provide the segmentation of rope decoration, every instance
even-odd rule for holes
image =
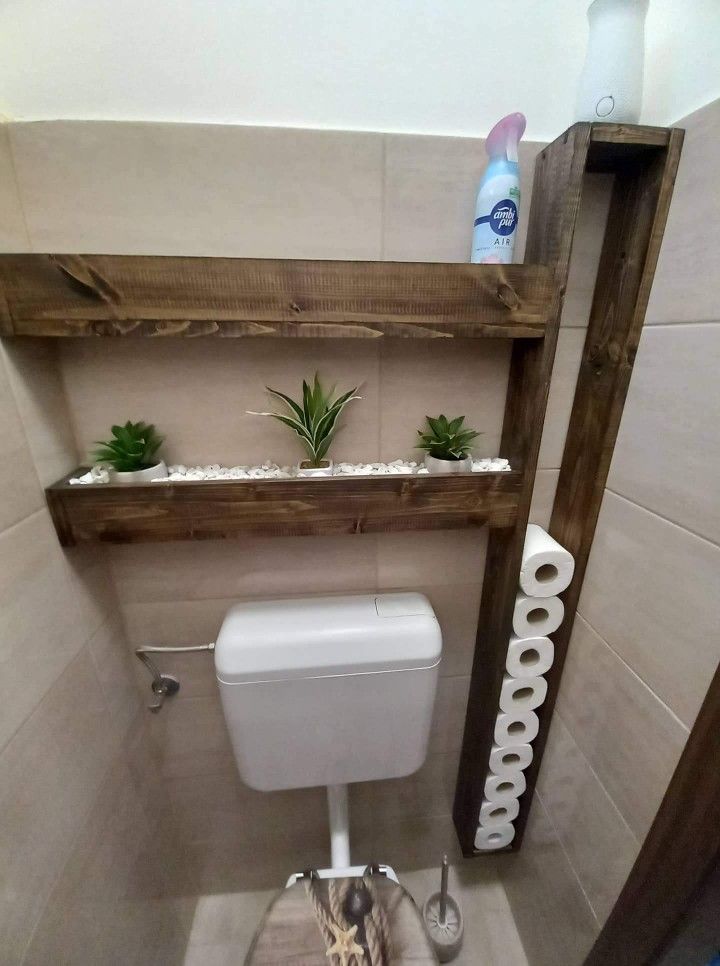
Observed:
[[[318,879],[312,875],[305,880],[305,888],[313,909],[332,966],[339,962],[341,966],[390,966],[390,934],[387,916],[371,874],[366,873],[362,879],[342,880],[328,879],[328,911],[318,891]],[[358,923],[351,925],[347,910],[347,901],[352,891],[365,888],[371,903],[369,909],[362,918],[367,950],[357,943]]]

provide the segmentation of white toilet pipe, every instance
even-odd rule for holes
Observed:
[[[347,869],[350,864],[348,789],[347,784],[327,785],[327,794],[331,847],[331,868],[336,869]]]

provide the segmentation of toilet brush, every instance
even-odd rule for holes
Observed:
[[[459,904],[448,892],[448,858],[444,855],[441,873],[441,887],[440,892],[433,893],[426,901],[423,908],[423,919],[437,956],[440,963],[448,962],[456,957],[462,946],[464,926],[462,914]]]

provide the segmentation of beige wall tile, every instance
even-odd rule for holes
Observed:
[[[570,735],[557,713],[553,719],[538,781],[537,790],[598,921],[604,923],[622,888],[639,851],[640,844],[634,836]]]
[[[420,769],[412,775],[402,778],[357,783],[350,786],[350,808],[353,827],[360,832],[379,821],[388,822],[447,815],[451,815],[459,758],[459,749],[449,753],[430,755]]]
[[[607,491],[602,506],[579,606],[580,613],[634,671],[687,726],[691,728],[720,657],[720,599],[716,590],[720,584],[720,548]]]
[[[717,271],[717,254],[720,249],[720,187],[715,173],[720,162],[720,98],[710,103],[677,122],[677,126],[686,129],[684,146],[648,309],[647,323],[717,321],[719,317],[715,279]]]
[[[608,213],[613,175],[590,174],[584,177],[581,203],[573,243],[572,254],[566,294],[564,302],[561,325],[587,327],[591,307],[596,275]]]
[[[536,474],[530,511],[529,522],[537,524],[546,529],[549,527],[559,474],[559,470],[549,469],[545,470],[539,469]]]
[[[452,531],[421,531],[398,534],[386,533],[378,535],[378,584],[381,589],[406,588],[422,585],[454,584],[471,580],[483,574],[487,541],[487,528]]]
[[[687,739],[687,729],[593,630],[582,617],[577,616],[563,676],[557,707],[571,735],[636,837],[642,841],[650,826]]]
[[[179,542],[168,545],[119,546],[103,548],[110,559],[119,596],[124,603],[175,601],[191,602],[195,599],[223,598],[229,600],[344,592],[372,592],[375,587],[375,535],[358,535],[349,540],[346,536],[329,537],[245,538],[237,540],[198,542]]]
[[[483,433],[475,442],[474,453],[478,456],[498,456],[507,381],[510,347],[507,340],[387,340],[381,346],[380,458],[387,460],[407,456],[419,460],[421,454],[414,448],[417,440],[417,430],[424,426],[425,416],[443,413],[449,417],[466,415],[466,426]]]
[[[122,739],[126,736],[130,727],[140,710],[140,699],[131,655],[119,615],[117,614],[107,620],[89,640],[88,647],[113,724]]]
[[[167,701],[161,713],[152,717],[150,731],[160,750],[162,774],[167,778],[192,777],[236,772],[235,760],[229,739],[219,696],[188,698],[179,695]]]
[[[400,874],[415,869],[427,869],[429,856],[440,856],[447,853],[450,863],[459,862],[462,858],[451,814],[418,817],[392,818],[382,813],[376,815],[373,822],[361,828],[357,827],[356,812],[350,812],[354,838],[352,847],[354,856],[380,856]]]
[[[505,889],[519,934],[533,966],[581,966],[599,931],[599,926],[582,892],[550,820],[539,799],[535,795],[522,848],[517,854],[497,857],[497,865],[502,883]]]
[[[81,457],[85,458],[96,440],[107,438],[112,424],[128,419],[154,422],[166,440],[162,453],[168,462],[191,464],[219,463],[232,466],[269,460],[284,464],[295,463],[306,455],[294,433],[276,421],[247,414],[246,410],[265,411],[275,407],[264,386],[269,385],[297,398],[303,380],[318,371],[329,385],[336,383],[340,390],[359,385],[362,399],[347,406],[331,454],[335,460],[377,460],[379,441],[378,347],[375,343],[357,340],[293,340],[291,353],[285,341],[270,339],[210,340],[116,340],[111,347],[100,340],[74,340],[61,348],[61,364]]]
[[[0,534],[0,748],[7,741],[82,647],[88,633],[79,621],[68,570],[46,510],[41,510]]]
[[[720,544],[720,502],[716,483],[720,473],[720,387],[717,376],[720,365],[720,324],[648,327],[643,334],[632,378],[608,481],[610,489]]]
[[[22,200],[34,250],[142,254],[373,259],[380,257],[382,171],[382,136],[362,133],[219,125],[86,121],[43,121],[10,125]]]
[[[562,328],[559,335],[549,394],[538,464],[540,469],[559,468],[561,464],[565,441],[586,334],[585,329],[571,328]]]
[[[69,855],[76,832],[82,827],[112,756],[117,750],[116,732],[109,725],[109,717],[87,652],[82,652],[58,679],[34,713],[23,725],[0,755],[0,867],[2,871],[4,907],[0,916],[0,946],[11,961],[19,960],[55,880]]]
[[[487,162],[484,139],[385,134],[385,169],[384,258],[391,260],[462,262],[469,260],[477,190]],[[536,142],[521,142],[519,152],[522,200],[514,260],[521,261],[526,236],[535,158],[544,145]]]
[[[180,601],[136,602],[121,605],[129,643],[133,647],[149,644],[175,644],[180,645],[204,643],[215,641],[225,614],[236,599],[216,598],[185,602]]]
[[[428,752],[429,757],[436,754],[451,755],[461,747],[463,735],[470,681],[469,676],[456,676],[452,677],[443,677],[439,679],[435,703],[434,715],[431,728]]]
[[[44,505],[43,495],[2,356],[0,354],[0,410],[2,417],[0,424],[0,451],[4,455],[0,466],[0,532],[32,513]]]
[[[480,571],[477,581],[459,583],[454,585],[440,584],[425,586],[419,585],[412,588],[426,594],[432,605],[442,630],[443,642],[442,661],[440,667],[441,676],[469,675],[472,669],[477,631],[481,592],[482,571]]]
[[[43,487],[48,486],[73,470],[78,464],[69,411],[62,384],[57,345],[54,340],[36,339],[5,340],[0,350],[6,364],[11,386],[37,474]]]
[[[307,867],[322,868],[328,866],[330,859],[329,838],[325,839],[322,847],[304,842],[301,836],[297,836],[293,842],[283,842],[281,850],[261,837],[249,844],[244,836],[241,841],[230,840],[226,837],[186,843],[184,857],[191,870],[188,889],[194,890],[189,894],[202,895],[272,889],[276,891],[286,880],[291,871],[300,871]],[[316,807],[316,819],[321,810]],[[282,832],[281,824],[276,831]]]
[[[86,640],[109,618],[115,614],[118,608],[118,601],[106,557],[107,548],[100,545],[81,545],[62,551],[68,566],[70,580],[78,608],[77,630]]]
[[[24,252],[30,250],[29,242],[17,187],[7,123],[0,123],[0,252]]]
[[[235,768],[214,774],[187,776],[167,779],[167,789],[178,833],[184,841],[209,841],[231,843],[244,847],[251,854],[253,847],[261,848],[263,857],[282,858],[292,846],[304,843],[308,849],[328,848],[329,842],[327,815],[326,790],[321,787],[268,792],[256,791],[243,784]],[[285,872],[286,877],[294,869],[290,867]]]

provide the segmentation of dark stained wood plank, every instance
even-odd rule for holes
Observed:
[[[474,842],[504,670],[522,554],[560,320],[561,302],[554,318],[547,326],[545,339],[541,343],[524,340],[514,342],[500,451],[512,453],[511,465],[524,465],[526,472],[520,492],[517,516],[510,526],[490,532],[470,689],[454,809],[454,819],[463,852],[468,856],[475,854]],[[526,253],[527,260],[550,265],[562,297],[565,291],[590,136],[590,125],[576,125],[541,152],[536,162]]]
[[[643,147],[666,147],[670,144],[671,128],[664,127],[630,124],[604,123],[592,123],[591,128],[591,142],[611,144],[623,144],[628,146],[630,150],[636,151]]]
[[[585,961],[585,966],[651,966],[691,903],[695,891],[720,860],[720,682],[719,666],[657,814],[624,887],[592,950]]]
[[[12,255],[0,255],[1,315],[14,334],[38,336],[220,336],[399,337],[422,338],[469,337],[542,338],[546,321],[556,313],[557,292],[551,271],[543,266],[404,263],[104,255]]]
[[[87,485],[69,485],[64,479],[45,491],[61,544],[66,545],[94,541],[119,543],[224,538],[242,535],[321,535],[473,527],[488,524],[491,528],[508,526],[514,520],[523,476],[521,470],[502,473],[477,473],[442,475],[313,478],[306,479]]]
[[[596,123],[591,126],[591,142],[588,155],[587,170],[594,173],[609,173],[618,171],[622,164],[646,151],[661,148],[667,148],[670,136],[670,128],[625,124],[606,124]]]
[[[576,559],[572,585],[561,595],[565,606],[564,622],[553,636],[556,659],[546,677],[549,685],[546,700],[539,712],[540,732],[534,743],[534,759],[526,774],[528,788],[516,824],[516,838],[520,844],[551,721],[601,503],[642,328],[673,189],[683,141],[683,131],[672,130],[667,148],[639,155],[617,170],[588,328],[568,430],[549,531]]]

